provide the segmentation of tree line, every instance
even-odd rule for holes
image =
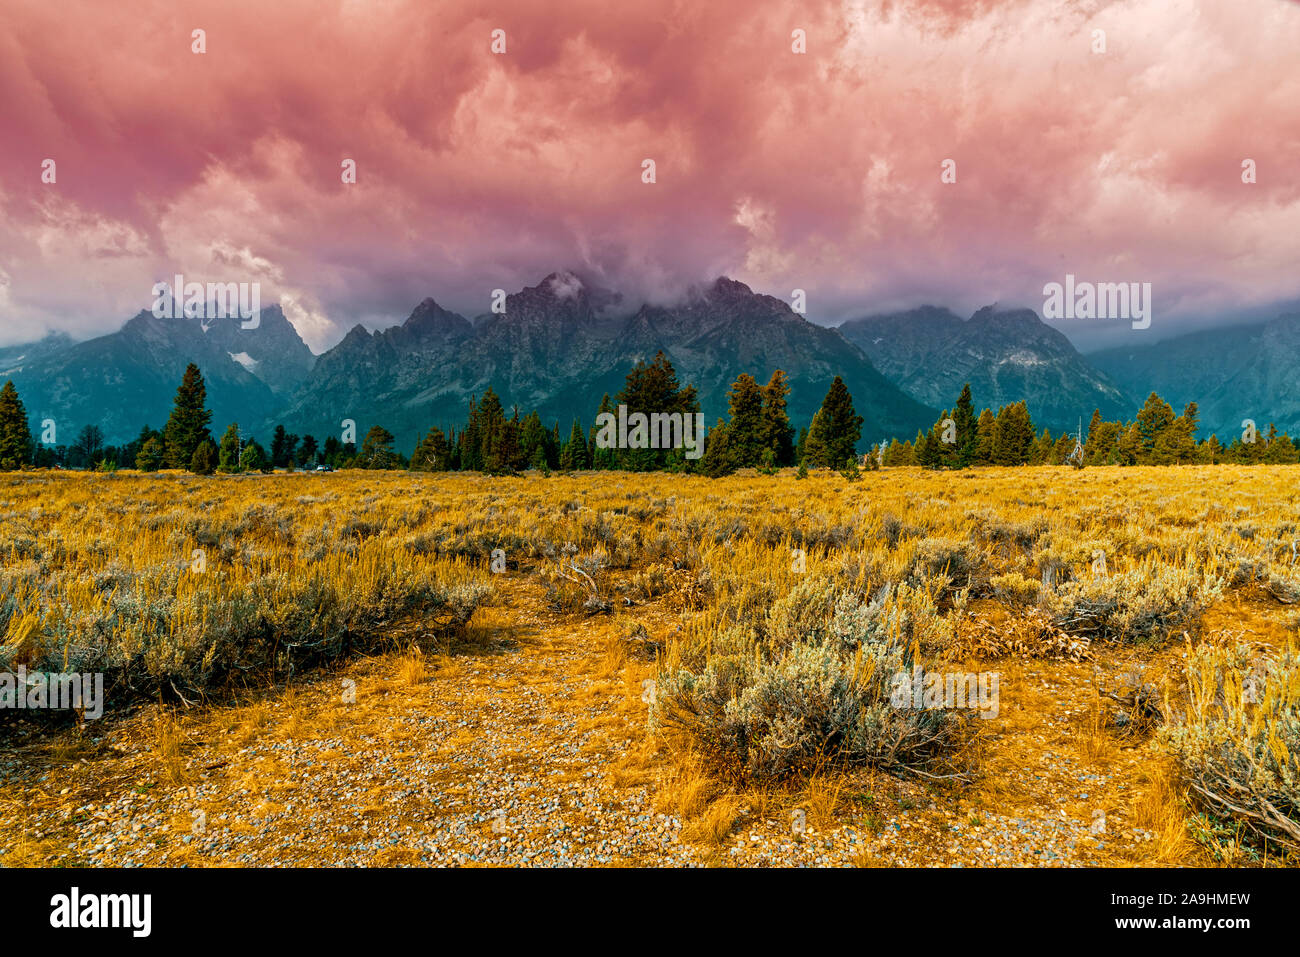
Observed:
[[[360,447],[332,436],[320,442],[310,434],[300,437],[277,425],[267,449],[232,422],[217,441],[210,432],[212,414],[206,407],[206,387],[199,368],[190,363],[183,376],[168,420],[160,431],[145,425],[134,440],[120,447],[105,446],[98,426],[84,426],[71,447],[35,443],[23,404],[11,381],[0,390],[0,471],[28,467],[183,469],[199,474],[260,472],[311,467],[456,471],[515,474],[531,468],[541,471],[605,470],[694,472],[717,477],[748,467],[771,473],[784,467],[843,469],[856,475],[862,423],[843,378],[835,376],[819,409],[797,433],[787,414],[788,376],[779,369],[762,385],[749,373],[739,375],[727,393],[728,413],[709,430],[702,457],[690,459],[681,448],[603,448],[594,425],[586,430],[576,418],[563,439],[558,421],[547,428],[538,412],[507,411],[492,387],[469,401],[467,419],[459,429],[431,428],[408,457],[395,449],[395,437],[381,425],[371,426]],[[869,468],[919,466],[933,469],[1046,464],[1116,465],[1298,462],[1300,449],[1270,423],[1262,434],[1247,428],[1226,447],[1213,434],[1199,442],[1197,404],[1188,402],[1180,415],[1154,391],[1131,422],[1107,421],[1094,409],[1086,434],[1037,430],[1023,400],[975,414],[970,385],[966,384],[952,409],[910,441],[881,443],[860,461]],[[617,396],[603,395],[596,417],[625,406],[628,413],[696,415],[701,410],[695,386],[682,384],[668,358],[660,351],[651,362],[638,361]]]
[[[945,410],[929,431],[918,431],[914,440],[899,443],[896,439],[875,451],[883,466],[919,466],[931,468],[960,468],[985,465],[1018,465],[1067,464],[1078,448],[1077,465],[1162,465],[1236,463],[1241,464],[1288,464],[1300,461],[1300,451],[1287,434],[1279,432],[1271,422],[1262,433],[1249,425],[1225,447],[1214,433],[1198,441],[1199,413],[1196,402],[1188,402],[1180,415],[1159,394],[1152,392],[1132,421],[1106,421],[1095,408],[1086,431],[1064,432],[1054,438],[1047,428],[1037,431],[1024,401],[1003,405],[996,414],[986,407],[976,417],[970,387],[967,383],[952,410]]]

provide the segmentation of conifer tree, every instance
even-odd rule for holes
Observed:
[[[996,416],[992,461],[996,465],[1012,466],[1024,464],[1029,461],[1032,446],[1035,440],[1033,427],[1025,402],[1019,401],[1002,407]]]
[[[976,423],[976,438],[973,449],[971,463],[979,465],[990,465],[993,461],[993,451],[996,434],[996,419],[993,413],[989,408],[984,408],[981,413]]]
[[[973,408],[973,400],[969,381],[964,386],[952,414],[955,423],[957,436],[954,465],[959,468],[964,468],[970,465],[974,460],[978,438],[977,423]]]
[[[787,397],[790,391],[786,375],[783,371],[778,369],[773,372],[767,385],[763,387],[763,417],[765,429],[765,445],[773,451],[775,467],[783,467],[794,463],[795,452],[793,443],[794,430],[788,418],[787,405]]]
[[[755,379],[747,373],[742,373],[734,382],[728,394],[730,418],[725,439],[731,468],[757,467],[762,464],[764,449],[771,449],[763,412],[764,396]]]
[[[436,472],[449,470],[451,466],[451,448],[445,433],[439,428],[433,427],[418,444],[411,457],[410,468],[414,471]]]
[[[143,472],[155,472],[162,468],[165,462],[165,447],[164,442],[160,435],[154,434],[143,445],[135,460],[136,468]]]
[[[216,443],[209,437],[202,440],[196,448],[189,465],[189,472],[200,475],[211,475],[215,471],[218,459],[218,449]]]
[[[579,422],[575,417],[570,433],[569,438],[561,450],[559,467],[564,470],[569,471],[583,470],[589,468],[587,443]]]
[[[14,470],[32,462],[34,445],[25,408],[12,381],[7,381],[0,391],[0,470]]]
[[[240,441],[238,423],[231,423],[223,434],[219,448],[217,470],[223,473],[233,473],[239,471]]]
[[[164,430],[165,462],[169,468],[187,469],[193,459],[194,451],[203,440],[210,438],[208,428],[213,414],[205,408],[206,398],[206,387],[199,368],[191,362],[186,369],[174,401],[174,407]]]
[[[399,463],[393,449],[394,436],[381,425],[373,425],[365,437],[357,464],[359,468],[368,469],[385,470],[396,468]]]
[[[864,419],[855,412],[850,394],[841,377],[837,374],[820,408],[810,423],[804,458],[812,465],[841,468],[849,457],[856,457],[856,446],[861,437],[861,429]],[[816,456],[811,455],[811,448],[816,448]]]

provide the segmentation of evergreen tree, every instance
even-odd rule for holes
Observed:
[[[244,472],[259,472],[268,473],[274,468],[264,448],[254,440],[250,440],[245,444],[240,457],[240,470]]]
[[[153,435],[145,442],[137,456],[135,462],[136,468],[143,472],[155,472],[162,468],[165,462],[165,447],[164,440],[158,435]]]
[[[0,470],[14,470],[32,462],[34,445],[25,408],[12,381],[7,381],[0,391]]]
[[[787,399],[790,390],[785,372],[779,369],[774,371],[763,391],[763,406],[762,413],[765,434],[764,445],[772,450],[775,466],[784,467],[795,462],[794,430],[788,418]]]
[[[728,394],[730,418],[725,439],[731,468],[757,467],[762,463],[764,449],[771,449],[763,412],[763,393],[754,378],[743,372],[734,382]]]
[[[523,421],[520,433],[520,441],[523,459],[532,467],[539,468],[547,464],[547,448],[550,434],[543,424],[538,413],[534,410]]]
[[[982,465],[989,465],[993,463],[993,452],[996,433],[996,418],[990,409],[986,408],[981,412],[976,425],[976,438],[972,453],[971,464]]]
[[[560,452],[559,468],[568,471],[586,470],[589,466],[587,444],[579,422],[575,417],[570,433],[569,438]]]
[[[332,436],[328,436],[322,448],[322,458],[324,462],[332,468],[338,468],[342,453],[343,445],[337,437]]]
[[[1151,392],[1135,420],[1141,439],[1138,461],[1144,463],[1157,461],[1156,446],[1162,434],[1174,424],[1175,417],[1172,407],[1156,393]]]
[[[1065,464],[1070,455],[1074,450],[1076,442],[1076,437],[1067,432],[1062,434],[1057,440],[1054,446],[1049,460],[1051,464],[1056,465]]]
[[[925,468],[937,468],[941,463],[942,459],[941,444],[939,435],[941,426],[935,423],[928,432],[922,435],[919,431],[914,455],[916,463]]]
[[[716,478],[735,472],[736,467],[736,459],[729,446],[728,426],[719,418],[714,428],[708,432],[704,454],[701,460],[701,470],[707,477]]]
[[[315,461],[318,450],[318,443],[314,436],[309,434],[303,437],[302,443],[296,457],[299,467],[310,467]]]
[[[1198,410],[1195,402],[1189,402],[1185,407],[1183,414],[1179,416],[1158,436],[1151,460],[1158,464],[1187,464],[1195,462],[1199,458],[1195,436],[1198,426]]]
[[[1001,407],[996,417],[992,461],[994,465],[1011,466],[1028,463],[1034,441],[1034,429],[1024,400]]]
[[[862,417],[856,414],[850,394],[841,377],[837,374],[822,404],[809,426],[809,435],[806,443],[805,458],[812,465],[840,468],[848,458],[856,456],[856,446],[861,436]],[[816,449],[816,456],[811,458],[810,449]]]
[[[1300,457],[1295,445],[1288,435],[1277,433],[1275,428],[1270,424],[1269,440],[1263,456],[1263,462],[1270,464],[1295,464]]]
[[[1127,466],[1139,464],[1144,454],[1143,449],[1143,437],[1139,424],[1134,422],[1121,432],[1116,442],[1113,459],[1118,464]]]
[[[603,470],[618,468],[618,450],[613,448],[600,448],[596,440],[597,430],[593,424],[589,437],[589,444],[591,468]],[[616,411],[608,394],[604,394],[597,413],[598,417],[607,413],[612,415]]]
[[[617,395],[615,405],[626,405],[628,414],[641,413],[648,417],[656,413],[672,415],[679,414],[684,418],[700,411],[695,386],[681,386],[672,364],[663,352],[659,351],[651,363],[640,362],[627,374],[624,387]],[[662,468],[666,465],[670,449],[643,449],[603,450],[612,452],[610,467],[639,471]],[[606,408],[603,403],[601,411],[617,412],[616,407]],[[680,444],[680,436],[674,436],[673,443]]]
[[[129,467],[134,466],[137,458],[145,443],[151,438],[156,436],[162,441],[161,433],[145,424],[137,438],[126,444],[120,451],[119,461]]]
[[[1101,465],[1114,463],[1118,457],[1117,444],[1125,429],[1121,422],[1111,422],[1097,421],[1089,430],[1085,447],[1085,463],[1091,465]]]
[[[169,468],[187,469],[193,459],[194,451],[203,440],[211,438],[208,429],[213,414],[205,408],[206,398],[206,387],[198,366],[189,363],[175,398],[173,410],[164,429],[165,462]]]
[[[458,444],[461,470],[469,471],[482,471],[483,467],[481,418],[476,398],[471,395],[467,423],[461,433]]]
[[[239,432],[237,423],[232,423],[223,434],[219,448],[217,470],[223,473],[233,473],[239,471],[240,441]]]
[[[398,467],[399,462],[393,450],[394,436],[381,426],[375,425],[367,432],[357,464],[360,468],[367,469],[386,470]]]
[[[189,471],[195,474],[207,476],[215,471],[218,460],[218,449],[216,444],[210,437],[202,440],[196,448],[189,465]]]
[[[1032,444],[1029,457],[1029,464],[1040,465],[1048,463],[1054,444],[1048,429],[1044,428],[1042,432]]]
[[[978,438],[977,422],[973,410],[973,401],[969,381],[964,386],[952,414],[956,427],[957,439],[955,453],[955,465],[959,468],[964,468],[972,464],[975,457]]]
[[[446,435],[440,428],[433,427],[420,442],[411,456],[410,465],[411,470],[416,471],[436,472],[449,470],[451,466],[451,447]]]

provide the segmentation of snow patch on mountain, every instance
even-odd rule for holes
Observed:
[[[259,365],[258,361],[254,359],[245,352],[227,353],[231,358],[242,366],[246,370],[251,373],[255,372]]]

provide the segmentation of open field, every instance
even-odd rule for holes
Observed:
[[[706,477],[605,472],[515,478],[370,472],[244,476],[30,473],[0,477],[0,671],[102,672],[108,701],[100,720],[0,711],[0,862],[12,865],[371,865],[476,864],[1126,866],[1156,864],[1294,866],[1300,822],[1300,671],[1293,656],[1300,624],[1300,466],[872,471],[852,482],[837,474]],[[981,689],[979,702],[896,700],[896,677],[923,668]]]

